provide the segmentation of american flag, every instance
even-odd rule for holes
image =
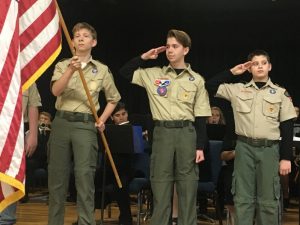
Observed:
[[[59,18],[54,0],[1,0],[0,3],[0,212],[10,204],[18,200],[24,196],[25,161],[22,107],[22,91],[25,91],[51,64],[59,54],[61,49],[61,34],[59,24]]]

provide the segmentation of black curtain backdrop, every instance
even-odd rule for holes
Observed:
[[[299,53],[300,47],[300,31],[299,27],[300,17],[300,3],[296,0],[230,0],[226,1],[216,0],[131,0],[67,0],[58,2],[70,33],[74,24],[83,21],[87,22],[94,26],[98,33],[98,44],[92,52],[93,57],[108,65],[114,76],[116,84],[122,96],[122,100],[127,104],[130,113],[140,113],[145,114],[149,113],[148,99],[144,89],[131,84],[119,75],[118,71],[121,66],[130,59],[148,50],[165,44],[167,31],[172,28],[181,29],[189,33],[192,39],[192,48],[186,60],[191,64],[193,69],[199,73],[206,79],[225,69],[228,69],[239,63],[245,62],[249,52],[255,49],[263,49],[270,53],[273,68],[270,74],[272,81],[286,88],[292,97],[294,105],[300,105],[299,71],[300,59]],[[55,63],[36,81],[42,98],[42,110],[47,111],[54,115],[54,111],[55,97],[51,94],[49,85]],[[57,61],[72,56],[63,36],[63,49]],[[211,105],[218,105],[224,108],[231,107],[222,100],[211,98]],[[167,63],[165,55],[161,54],[153,64],[162,65]],[[105,103],[104,97],[100,96],[102,107]]]

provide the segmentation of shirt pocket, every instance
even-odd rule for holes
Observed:
[[[177,98],[179,101],[189,103],[193,103],[196,93],[197,89],[195,85],[190,84],[186,84],[178,87]]]
[[[97,77],[93,77],[88,83],[88,87],[90,92],[100,92],[102,88],[103,78],[98,76]]]
[[[247,113],[251,112],[252,105],[253,103],[254,95],[249,93],[241,93],[237,95],[236,110],[238,112],[243,113]]]
[[[70,79],[67,85],[66,90],[69,90],[67,89],[71,90],[75,90],[76,88],[77,81],[79,78],[78,77],[73,75]]]
[[[263,99],[263,114],[268,117],[274,118],[278,118],[279,117],[279,113],[280,109],[281,99],[275,96],[265,96]]]

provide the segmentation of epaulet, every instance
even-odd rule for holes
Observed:
[[[281,88],[285,89],[285,88],[276,83],[274,85]]]
[[[92,59],[95,61],[101,64],[105,64],[103,62],[97,59]]]
[[[284,89],[284,95],[292,100],[290,95],[286,89],[278,84],[275,83],[276,86],[280,88]]]
[[[278,87],[279,88],[284,89],[282,90],[286,90],[286,88],[282,86],[278,85],[280,84],[275,83],[274,85]]]

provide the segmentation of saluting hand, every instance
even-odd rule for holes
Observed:
[[[196,150],[196,163],[200,163],[200,162],[205,160],[203,150]]]
[[[230,69],[231,73],[234,75],[238,75],[242,74],[252,66],[252,61],[248,61],[248,62],[241,64],[237,65],[234,67]]]
[[[165,51],[166,50],[166,46],[159,46],[161,47],[151,49],[148,51],[142,54],[141,57],[143,60],[154,59],[155,59],[159,56],[157,55]]]

